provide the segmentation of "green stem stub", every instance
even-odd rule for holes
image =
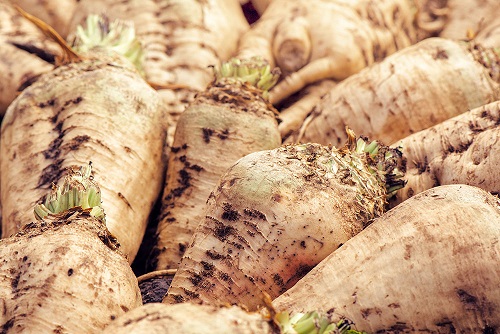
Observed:
[[[74,168],[70,169],[69,172],[65,177],[62,186],[53,185],[51,191],[42,203],[37,204],[34,209],[35,219],[40,220],[50,214],[58,214],[75,207],[80,207],[83,209],[89,209],[91,215],[103,221],[105,220],[104,212],[101,206],[101,193],[99,187],[92,177],[92,166],[90,162],[89,164],[78,169]]]
[[[351,129],[347,129],[348,141],[345,146],[339,149],[334,147],[332,150],[331,169],[334,174],[341,175],[345,175],[344,179],[353,184],[357,187],[358,191],[357,199],[358,203],[364,210],[365,217],[368,221],[384,213],[388,198],[392,197],[395,193],[405,185],[404,177],[406,169],[406,162],[400,150],[388,147],[377,141],[373,141],[369,142],[367,138],[361,137],[357,138]]]
[[[259,57],[253,57],[249,59],[245,59],[233,58],[228,61],[223,63],[220,68],[214,69],[216,81],[220,81],[221,79],[239,81],[248,83],[261,90],[267,95],[268,91],[276,84],[281,74],[279,68],[272,69],[268,62]]]
[[[282,312],[278,313],[274,316],[274,320],[279,326],[281,334],[366,334],[366,333],[351,329],[352,323],[346,319],[334,320],[331,313],[327,313],[322,315],[315,311],[306,313],[298,313],[290,317],[289,312]]]
[[[143,75],[143,68],[144,54],[142,46],[136,35],[134,26],[132,22],[119,20],[110,21],[106,15],[98,15],[92,14],[87,17],[85,28],[80,25],[77,27],[76,34],[72,47],[77,52],[87,52],[94,48],[103,48],[111,50],[127,58],[136,68]]]

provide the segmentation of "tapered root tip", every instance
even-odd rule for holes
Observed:
[[[277,64],[285,74],[295,72],[307,64],[310,59],[312,51],[312,45],[309,32],[309,24],[306,19],[300,17],[298,18],[284,20],[280,25],[278,25],[275,37],[273,41],[273,53]]]

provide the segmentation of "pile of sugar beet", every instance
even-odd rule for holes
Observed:
[[[496,0],[115,0],[0,0],[0,212],[2,217],[0,247],[0,333],[271,333],[275,334],[442,333],[500,333],[500,2]]]

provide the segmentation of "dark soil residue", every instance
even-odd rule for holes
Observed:
[[[141,292],[143,304],[150,303],[161,303],[173,279],[173,275],[163,276],[153,277],[145,280],[139,283],[139,287]]]

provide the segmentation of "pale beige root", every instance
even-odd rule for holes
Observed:
[[[347,126],[357,133],[376,139],[388,144],[453,117],[465,111],[494,101],[500,98],[499,76],[495,73],[500,65],[500,57],[492,52],[477,45],[438,38],[429,38],[388,57],[384,60],[341,82],[325,95],[305,121],[295,141],[337,145],[346,141],[345,127]],[[476,57],[481,52],[488,55]]]
[[[0,3],[0,107],[0,115],[4,114],[8,106],[18,94],[21,85],[40,74],[51,70],[57,56],[61,53],[57,44],[50,40],[30,22],[26,19],[6,0],[1,0]]]
[[[144,48],[144,69],[147,80],[155,89],[165,91],[161,93],[167,108],[167,115],[169,130],[168,143],[172,145],[175,124],[179,115],[197,92],[204,90],[214,77],[210,66],[216,66],[234,54],[241,34],[249,29],[249,25],[244,16],[238,0],[211,0],[207,1],[189,0],[135,0],[126,2],[111,0],[89,0],[80,2],[72,20],[72,26],[82,23],[89,14],[103,11],[112,19],[117,18],[134,21],[136,33]]]
[[[153,2],[156,8],[151,14],[156,16],[155,29],[148,29],[149,20],[144,22],[136,22],[138,39],[144,38],[146,57],[145,62],[147,67],[150,62],[151,70],[146,70],[148,81],[159,86],[177,85],[196,90],[202,90],[212,81],[212,71],[210,66],[218,66],[221,60],[225,60],[234,54],[240,35],[249,28],[238,1],[234,0],[212,0],[208,1],[184,0],[158,0]],[[143,1],[131,2],[139,9],[143,8]],[[131,13],[130,9],[125,13]],[[129,2],[126,6],[131,6]]]
[[[31,79],[35,79],[39,74],[50,71],[53,67],[53,64],[42,59],[13,45],[13,44],[4,40],[0,40],[0,115],[3,116],[11,102],[15,99],[19,92],[20,87]]]
[[[153,0],[146,0],[142,1],[136,0],[123,2],[112,0],[87,0],[79,2],[70,22],[70,34],[67,39],[71,42],[75,37],[76,27],[79,25],[85,26],[87,17],[94,14],[104,14],[111,21],[118,19],[132,22],[137,36],[140,41],[144,51],[144,68],[145,76],[148,81],[162,83],[162,71],[160,70],[161,62],[167,58],[165,45],[163,45],[166,33],[166,29],[159,20],[160,9],[157,3]]]
[[[272,50],[270,37],[269,35],[275,30],[277,25],[282,19],[278,13],[272,11],[266,14],[266,18],[260,17],[252,26],[249,30],[242,34],[240,38],[236,53],[236,57],[242,59],[248,59],[254,57],[260,57],[268,61],[271,67],[276,67],[276,62]]]
[[[180,116],[177,125],[172,148],[169,157],[158,227],[156,251],[156,269],[176,269],[196,227],[203,218],[207,199],[223,173],[240,158],[252,152],[276,148],[281,145],[281,139],[276,118],[276,112],[266,99],[261,97],[261,92],[248,84],[225,81],[221,81],[210,86],[195,99]]]
[[[137,276],[138,282],[139,283],[144,282],[156,277],[172,277],[176,274],[176,269],[166,269],[164,270],[160,270],[152,272],[149,272],[138,277]]]
[[[272,49],[276,62],[276,64],[282,72],[287,73],[295,72],[306,65],[309,61],[312,51],[312,45],[311,38],[309,35],[309,22],[303,16],[299,16],[282,21],[277,27],[277,29],[280,33],[276,35],[272,44]]]
[[[167,33],[165,50],[168,56],[167,62],[163,66],[164,71],[172,78],[166,83],[182,84],[202,91],[212,79],[212,71],[210,66],[219,66],[221,61],[229,59],[235,52],[240,36],[250,28],[237,1],[233,0],[188,1],[182,0],[171,1],[159,0],[161,12],[159,19],[163,22]],[[193,81],[193,76],[199,76],[199,81]]]
[[[272,1],[273,0],[250,0],[253,6],[259,15],[262,15]]]
[[[296,72],[290,74],[283,79],[270,93],[270,102],[276,105],[280,103],[291,94],[298,92],[305,87],[319,81],[325,80],[329,78],[333,78],[337,81],[343,79],[343,75],[337,75],[344,71],[349,61],[346,58],[346,62],[340,62],[332,58],[322,58],[320,59],[308,64],[303,68]]]
[[[195,93],[203,91],[213,79],[212,66],[219,66],[221,62],[227,60],[235,53],[240,36],[249,29],[249,25],[237,0],[212,0],[206,1],[188,0],[156,0],[160,9],[158,18],[163,25],[165,33],[160,40],[162,48],[151,56],[160,58],[159,65],[158,78],[151,78],[151,82],[158,84],[160,90],[164,84],[164,90],[170,90],[177,97],[174,101],[173,108],[169,108],[170,126],[168,140],[169,145],[173,145],[173,135],[180,108],[188,105],[194,98]],[[165,102],[172,106],[171,100]],[[173,86],[172,90],[168,86]]]
[[[415,23],[417,34],[417,40],[420,41],[429,37],[436,37],[444,28],[448,20],[448,17],[450,0],[412,0],[416,8]]]
[[[394,52],[417,42],[417,28],[415,24],[416,7],[412,1],[400,0],[366,1],[323,0],[312,2],[305,0],[273,0],[261,17],[241,39],[238,54],[239,58],[260,55],[272,63],[283,66],[284,79],[272,90],[270,99],[273,104],[280,102],[306,85],[322,79],[342,80]]]
[[[500,133],[500,100],[463,113],[430,128],[416,133],[394,143],[393,146],[400,146],[403,153],[407,158],[407,171],[406,176],[407,184],[404,189],[400,189],[390,203],[394,206],[414,195],[436,186],[451,184],[466,184],[478,187],[495,194],[500,194],[500,180],[498,170],[500,163],[500,147],[499,143]]]
[[[439,35],[440,37],[458,40],[470,39],[475,34],[480,31],[491,22],[499,17],[500,9],[500,1],[496,0],[470,0],[466,1],[458,0],[447,0],[448,2],[446,14],[446,23]]]
[[[201,92],[196,89],[190,89],[182,86],[177,88],[170,88],[156,89],[161,98],[166,110],[166,115],[163,120],[167,125],[167,134],[164,154],[168,161],[170,152],[170,148],[174,145],[174,139],[176,127],[180,116],[185,110],[188,105],[194,101],[197,94]]]
[[[319,264],[291,289],[273,301],[274,308],[296,312],[310,310],[330,310],[354,322],[357,327],[369,333],[414,333],[418,332],[441,333],[493,333],[500,328],[500,290],[493,287],[500,286],[500,267],[497,262],[500,255],[500,203],[498,198],[478,188],[465,185],[448,185],[428,190],[402,203],[377,219],[361,233],[347,242]]]
[[[8,0],[13,4],[17,5],[26,11],[42,20],[54,28],[61,36],[65,37],[69,32],[69,23],[76,7],[80,0]]]
[[[3,310],[0,315],[0,325],[3,333],[100,333],[108,323],[130,310],[142,305],[140,292],[136,278],[126,259],[117,249],[117,245],[103,223],[80,209],[72,209],[61,214],[47,217],[42,221],[27,224],[17,235],[0,240],[0,256],[3,260],[0,265],[1,280],[0,295],[0,304]]]
[[[224,173],[208,199],[204,217],[195,231],[163,302],[168,303],[190,302],[216,304],[237,304],[253,310],[264,304],[265,294],[274,298],[288,289],[315,265],[340,245],[363,229],[374,212],[368,213],[375,207],[379,207],[371,196],[360,194],[348,171],[330,159],[335,155],[329,148],[315,144],[302,145],[286,145],[276,149],[251,153],[240,159]]]
[[[494,20],[490,21],[490,23],[484,26],[476,32],[474,34],[473,38],[474,42],[478,43],[486,47],[491,47],[496,48],[500,47],[500,16],[497,16]]]
[[[208,200],[205,214],[181,262],[164,302],[173,303],[187,301],[201,301],[212,304],[222,303],[239,304],[251,309],[264,305],[262,291],[266,291],[274,298],[291,286],[320,260],[363,228],[356,218],[356,208],[341,206],[340,201],[354,201],[355,193],[348,185],[338,185],[329,179],[330,171],[319,171],[295,157],[292,148],[289,153],[284,149],[257,152],[246,156],[229,168]],[[316,150],[318,155],[328,157],[328,149],[311,146],[311,150]],[[288,246],[295,248],[287,251]]]
[[[30,208],[41,199],[53,183],[58,183],[67,167],[93,162],[95,175],[100,181],[108,227],[121,243],[123,252],[131,262],[135,256],[143,237],[150,212],[161,190],[165,166],[161,156],[164,143],[164,131],[159,118],[162,114],[161,101],[156,91],[147,84],[125,59],[101,55],[92,60],[89,53],[89,59],[61,66],[45,74],[29,87],[10,105],[2,122],[0,146],[1,162],[1,195],[3,236],[8,237],[34,218]]]
[[[270,334],[275,333],[268,319],[265,319],[260,313],[254,312],[248,312],[237,306],[232,306],[220,307],[209,305],[200,305],[189,303],[170,305],[159,303],[150,303],[137,308],[118,318],[111,323],[102,333],[105,334],[139,334],[143,333],[154,334],[182,333],[187,334],[212,333],[225,334]]]
[[[281,121],[278,126],[284,143],[291,143],[290,138],[293,138],[293,134],[296,135],[307,116],[311,113],[315,105],[320,101],[321,97],[332,89],[336,84],[334,80],[325,79],[305,87],[294,96],[293,96],[287,100],[294,99],[295,101],[289,105],[281,109],[280,112],[279,117]]]

